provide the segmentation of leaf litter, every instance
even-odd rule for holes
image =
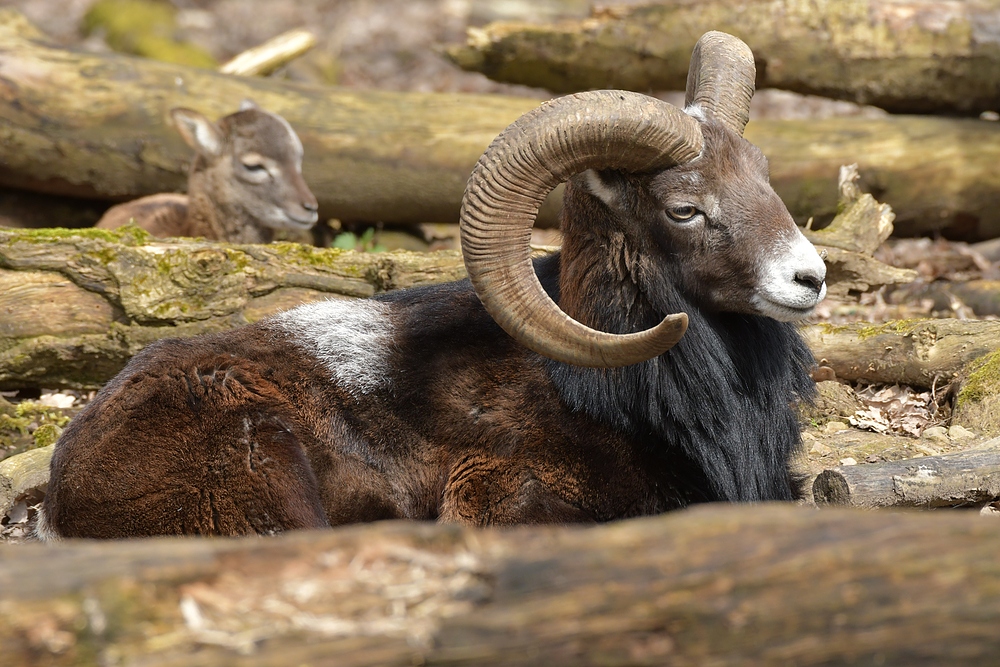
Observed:
[[[941,423],[936,393],[931,391],[919,392],[911,387],[900,385],[884,386],[870,385],[856,390],[856,394],[865,407],[849,418],[850,424],[856,428],[879,433],[896,433],[918,438],[926,428]]]

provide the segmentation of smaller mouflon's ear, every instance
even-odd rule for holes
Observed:
[[[252,99],[246,98],[241,103],[239,107],[239,111],[244,111],[254,109],[261,109]]]
[[[223,133],[216,124],[198,112],[189,109],[177,107],[171,110],[170,114],[175,126],[186,143],[197,152],[210,157],[217,157],[222,153],[224,141]]]

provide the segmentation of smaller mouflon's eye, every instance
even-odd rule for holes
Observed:
[[[677,206],[666,209],[667,216],[672,220],[676,222],[688,222],[697,216],[699,212],[694,206],[686,205],[682,206]]]
[[[253,172],[262,172],[267,170],[264,164],[257,162],[244,161],[242,164],[244,168],[248,171]]]

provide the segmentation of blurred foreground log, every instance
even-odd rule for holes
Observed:
[[[1000,652],[1000,536],[993,521],[966,513],[900,514],[812,510],[785,505],[703,507],[669,515],[591,528],[537,527],[505,531],[484,531],[429,524],[386,523],[249,540],[162,539],[134,542],[27,545],[2,550],[0,574],[0,641],[10,665],[132,664],[155,665],[496,665],[891,665],[990,664]]]
[[[283,243],[265,245],[234,245],[186,239],[154,240],[133,226],[115,230],[0,230],[0,389],[29,387],[95,389],[111,378],[144,346],[163,337],[184,337],[234,328],[305,302],[334,297],[365,297],[382,291],[464,278],[466,274],[459,251],[364,253]],[[880,263],[865,254],[829,247],[830,281],[830,293],[842,294],[880,284],[908,279],[909,273]]]
[[[244,97],[285,116],[300,134],[305,145],[304,175],[319,199],[324,217],[404,223],[456,221],[467,177],[482,151],[501,130],[539,101],[514,97],[347,91],[269,80],[233,76],[113,54],[71,53],[46,44],[16,13],[0,12],[0,185],[49,193],[119,200],[183,188],[190,151],[167,122],[168,109],[179,104],[216,117],[232,112]],[[944,228],[953,237],[975,241],[1000,235],[1000,124],[974,120],[890,116],[883,119],[835,119],[796,121],[753,121],[746,133],[770,157],[772,182],[800,224],[810,217],[827,221],[837,212],[837,175],[840,165],[859,162],[864,187],[895,209],[897,231],[903,235]],[[538,221],[541,226],[554,225],[559,202],[558,190],[547,202]]]
[[[994,440],[980,447],[956,453],[873,464],[842,466],[824,471],[817,476],[812,487],[815,502],[825,505],[848,505],[865,508],[896,506],[930,508],[953,507],[974,507],[1000,498],[1000,441]]]
[[[775,0],[662,0],[646,5],[604,9],[591,18],[543,26],[504,22],[470,30],[468,45],[449,49],[450,58],[466,69],[478,71],[498,81],[542,87],[560,93],[597,88],[624,88],[632,90],[684,90],[691,50],[699,36],[710,30],[720,30],[741,37],[752,49],[758,64],[757,88],[771,87],[874,105],[896,113],[954,113],[977,114],[1000,106],[1000,0],[963,3],[940,0],[851,0],[821,3]]]

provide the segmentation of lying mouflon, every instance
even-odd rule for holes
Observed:
[[[95,227],[108,229],[133,222],[156,237],[186,236],[238,243],[266,243],[272,240],[276,230],[307,232],[318,220],[318,203],[301,174],[303,147],[295,131],[281,116],[263,110],[250,101],[245,101],[237,112],[224,117],[214,123],[198,112],[183,108],[173,108],[170,113],[172,121],[187,144],[195,150],[189,173],[187,194],[163,193],[145,197],[115,206],[107,211]]]

